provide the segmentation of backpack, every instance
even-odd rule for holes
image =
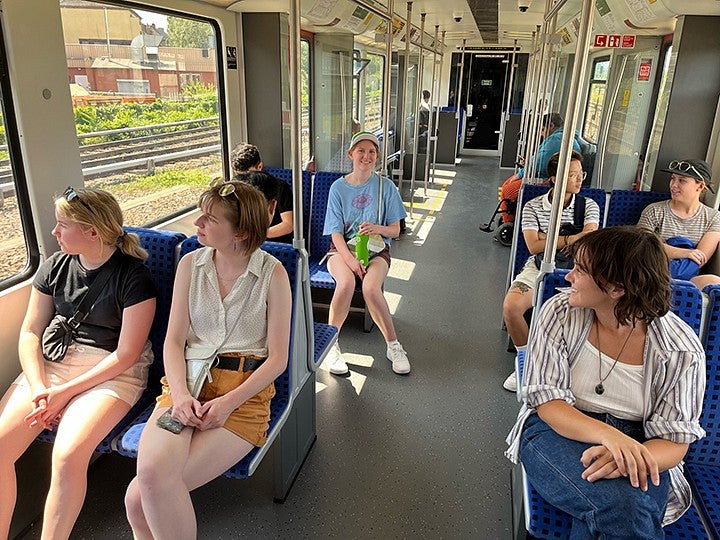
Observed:
[[[562,224],[559,231],[559,235],[567,235],[576,234],[582,231],[584,227],[584,220],[586,204],[585,196],[575,195],[575,204],[572,224]],[[558,250],[555,255],[555,267],[558,269],[572,269],[574,265],[574,259],[563,252]],[[534,256],[534,261],[537,268],[540,269],[543,259],[544,253],[539,253]]]

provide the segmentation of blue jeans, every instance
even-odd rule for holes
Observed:
[[[568,439],[559,435],[535,414],[526,420],[521,439],[520,456],[527,475],[535,489],[549,503],[572,516],[571,539],[663,539],[662,522],[667,502],[669,487],[669,475],[667,471],[660,474],[660,485],[656,487],[650,481],[646,492],[632,486],[627,478],[606,479],[592,482],[582,479],[581,475],[585,468],[580,460],[581,454],[592,445]],[[610,415],[600,415],[585,413],[618,429],[638,441],[644,442],[642,423],[618,419]]]

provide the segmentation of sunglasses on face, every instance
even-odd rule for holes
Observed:
[[[90,213],[94,215],[92,208],[84,201],[72,186],[68,186],[64,192],[63,191],[63,196],[68,203],[70,203],[74,200],[79,201]]]
[[[673,170],[677,170],[681,172],[685,172],[690,171],[697,175],[698,179],[704,182],[704,176],[691,164],[687,162],[675,160],[670,162],[669,169]]]

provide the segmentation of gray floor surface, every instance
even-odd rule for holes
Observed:
[[[193,492],[200,538],[459,538],[504,539],[511,538],[510,463],[503,457],[504,439],[519,409],[514,395],[501,389],[501,383],[512,368],[512,355],[506,352],[507,336],[501,329],[501,308],[509,251],[477,227],[489,219],[497,203],[498,158],[464,157],[457,166],[440,169],[429,192],[434,210],[420,207],[408,221],[408,232],[392,245],[394,264],[385,286],[399,337],[409,355],[413,372],[404,378],[393,373],[385,356],[384,340],[377,329],[364,334],[360,315],[351,315],[341,334],[340,343],[351,370],[351,377],[335,377],[322,366],[317,379],[317,439],[284,505],[272,502],[272,459],[266,459],[252,478],[242,481],[220,478]],[[73,533],[73,538],[132,538],[123,507],[124,490],[134,473],[135,461],[110,454],[99,459],[90,469],[86,502]],[[22,537],[26,539],[40,538],[40,521]],[[422,189],[416,193],[415,204],[422,207]],[[318,311],[317,320],[326,321],[326,312]]]

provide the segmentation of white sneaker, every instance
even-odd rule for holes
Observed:
[[[513,392],[517,392],[517,378],[516,373],[514,370],[506,379],[503,383],[503,388],[509,391]]]
[[[338,344],[336,341],[328,352],[325,361],[328,368],[331,373],[337,375],[346,375],[349,371],[348,367],[343,357]]]
[[[387,346],[387,357],[392,363],[392,370],[397,374],[408,374],[410,371],[410,364],[407,355],[402,346],[398,341]]]

